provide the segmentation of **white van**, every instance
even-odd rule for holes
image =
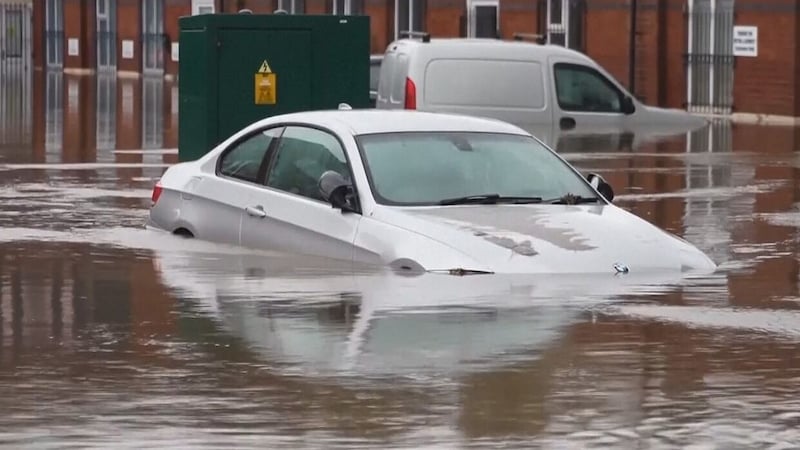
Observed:
[[[582,133],[640,131],[642,126],[674,129],[683,132],[702,127],[708,123],[706,119],[681,110],[657,108],[642,104],[597,63],[582,53],[558,45],[543,45],[519,40],[507,41],[492,39],[458,38],[432,39],[424,33],[421,39],[400,39],[390,44],[386,50],[380,70],[376,108],[385,109],[399,108],[456,113],[494,118],[516,124],[529,129],[548,129],[555,134],[578,130]]]

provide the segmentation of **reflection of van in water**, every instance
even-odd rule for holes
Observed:
[[[422,39],[401,39],[390,44],[385,52],[380,72],[376,107],[384,109],[411,109],[457,113],[495,118],[528,128],[553,125],[559,131],[578,130],[585,132],[599,132],[635,130],[643,126],[664,126],[688,131],[706,125],[707,120],[682,110],[657,108],[642,104],[599,65],[582,53],[558,45],[541,45],[528,42],[466,38],[432,39],[426,33]]]

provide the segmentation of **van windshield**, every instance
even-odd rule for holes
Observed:
[[[378,203],[389,205],[435,205],[447,199],[478,195],[494,194],[504,197],[539,197],[543,199],[554,199],[569,194],[589,198],[597,197],[586,181],[554,153],[532,137],[498,133],[464,132],[404,132],[362,135],[357,138],[374,196]]]

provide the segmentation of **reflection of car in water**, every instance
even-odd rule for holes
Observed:
[[[499,121],[458,115],[374,110],[305,112],[268,118],[244,128],[198,160],[169,167],[154,190],[149,225],[166,231],[229,244],[325,256],[346,261],[386,265],[406,270],[453,273],[595,273],[714,270],[714,262],[691,244],[612,204],[613,191],[599,176],[584,177],[558,155],[522,129]]]
[[[523,276],[457,277],[429,274],[407,277],[387,271],[364,268],[342,271],[338,261],[242,250],[240,254],[201,249],[193,251],[188,244],[183,250],[155,250],[155,261],[163,283],[221,325],[226,332],[242,340],[248,348],[274,364],[288,363],[315,372],[345,372],[367,374],[439,373],[460,371],[472,364],[482,366],[512,363],[520,358],[534,359],[544,350],[558,346],[560,337],[576,322],[587,308],[612,301],[622,295],[657,295],[673,288],[670,284],[680,282],[679,274],[639,275],[616,277],[589,275],[584,277],[527,275]]]

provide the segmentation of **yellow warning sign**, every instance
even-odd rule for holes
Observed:
[[[255,104],[260,105],[272,105],[276,103],[276,74],[272,73],[255,73]]]
[[[267,61],[268,60],[264,60],[261,65],[258,71],[258,73],[272,73],[272,71]]]

